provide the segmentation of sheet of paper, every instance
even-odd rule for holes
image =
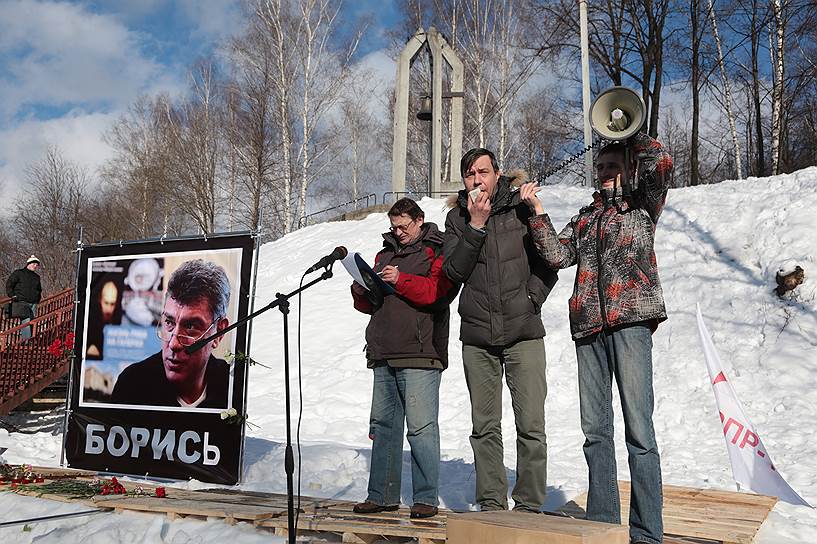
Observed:
[[[346,257],[341,260],[341,262],[355,282],[368,289],[360,273],[356,260],[356,256],[358,257],[361,255],[357,252],[349,252]]]

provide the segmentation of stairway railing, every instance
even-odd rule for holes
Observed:
[[[41,316],[45,315],[65,306],[70,306],[73,302],[73,289],[69,288],[54,294],[46,296],[37,306],[37,315]],[[19,318],[7,318],[4,312],[0,312],[0,332],[5,331],[19,324]],[[11,300],[7,297],[0,297],[0,309],[4,308],[6,304]]]
[[[68,289],[44,299],[37,309],[38,316],[25,324],[20,324],[18,319],[12,320],[18,323],[5,329],[0,329],[0,414],[6,414],[19,405],[33,397],[43,389],[67,373],[70,359],[70,351],[63,349],[49,353],[49,347],[58,339],[64,342],[68,334],[73,331],[73,290]],[[31,326],[31,336],[26,342],[22,337],[22,331]],[[11,325],[11,320],[6,320],[7,325]]]

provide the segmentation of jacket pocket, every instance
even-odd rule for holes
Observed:
[[[527,296],[532,308],[533,313],[537,315],[540,314],[543,301],[538,301],[536,294],[532,292],[528,292]]]
[[[652,283],[649,276],[641,265],[636,259],[631,259],[631,266],[633,273],[639,280],[643,285],[648,287],[652,285]]]

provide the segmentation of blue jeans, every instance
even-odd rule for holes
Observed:
[[[441,370],[431,369],[392,368],[385,364],[374,367],[374,381],[370,422],[370,434],[373,441],[367,500],[380,505],[398,505],[400,501],[404,421],[408,428],[407,436],[411,451],[413,502],[434,506],[438,506],[438,491],[440,452],[438,417]]]
[[[21,338],[24,341],[28,341],[32,336],[32,327],[30,326],[20,330]],[[36,317],[36,310],[37,304],[29,304],[31,308],[31,313],[33,317]],[[27,318],[22,320],[21,320],[20,324],[28,323],[32,319]]]
[[[612,403],[612,379],[614,375],[618,387],[625,426],[625,436],[631,480],[631,494],[629,524],[631,541],[653,543],[663,542],[662,501],[662,485],[660,461],[652,420],[654,400],[652,383],[651,330],[645,325],[633,325],[613,332],[603,332],[576,342],[582,430],[586,438],[583,448],[589,471],[589,488],[587,504],[587,520],[620,524],[620,508],[614,442]]]

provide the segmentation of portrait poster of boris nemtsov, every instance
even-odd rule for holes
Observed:
[[[239,478],[242,439],[246,373],[245,358],[237,354],[246,354],[246,325],[206,340],[248,315],[253,240],[249,235],[88,246],[82,249],[77,289],[79,303],[76,324],[71,399],[66,449],[69,466],[97,470],[234,484]]]

